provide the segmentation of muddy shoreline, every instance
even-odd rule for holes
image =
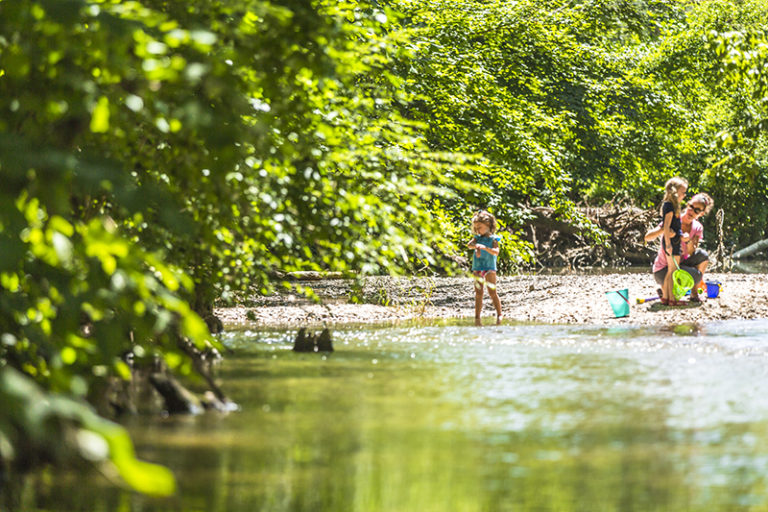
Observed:
[[[635,298],[655,296],[657,287],[650,273],[638,273],[595,275],[532,275],[500,276],[498,290],[502,303],[505,323],[526,322],[561,324],[630,325],[661,326],[719,321],[723,320],[768,318],[768,274],[712,273],[705,276],[705,280],[716,280],[722,282],[722,292],[718,298],[676,307],[663,306],[657,301],[637,305]],[[472,319],[474,315],[474,299],[471,277],[371,277],[364,280],[361,292],[363,303],[350,303],[353,280],[296,281],[299,286],[312,287],[323,302],[317,305],[296,292],[287,291],[267,296],[252,296],[240,306],[216,308],[216,313],[227,328],[258,327],[308,327],[357,323],[391,323],[424,319]],[[607,291],[629,289],[631,311],[629,317],[615,318],[606,296]],[[484,324],[493,324],[494,311],[486,295],[483,314]]]

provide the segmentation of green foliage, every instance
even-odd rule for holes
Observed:
[[[658,116],[667,116],[653,83],[633,72],[642,58],[647,40],[659,37],[661,23],[675,18],[675,9],[669,1],[626,4],[586,3],[543,6],[540,2],[455,2],[438,0],[430,2],[398,2],[412,31],[416,55],[399,66],[417,98],[407,107],[406,114],[428,124],[429,144],[436,149],[480,155],[477,166],[461,177],[483,186],[473,191],[459,191],[461,198],[446,205],[454,224],[478,207],[490,209],[516,234],[511,241],[512,261],[524,261],[527,247],[516,241],[529,218],[531,205],[553,206],[563,218],[581,227],[584,236],[600,244],[604,236],[575,208],[580,202],[637,197],[643,202],[656,192],[651,176],[671,172],[670,158],[657,150],[666,143],[648,124],[649,117],[659,124]],[[647,172],[650,163],[657,172]]]
[[[151,495],[168,496],[175,492],[175,479],[167,468],[136,460],[131,439],[124,428],[99,416],[85,404],[63,396],[47,394],[30,379],[13,369],[0,367],[0,401],[3,405],[3,413],[0,417],[0,460],[14,460],[18,464],[32,464],[39,460],[54,462],[73,456],[69,451],[76,451],[79,456],[93,463],[112,465],[124,482],[134,490]],[[61,442],[67,438],[70,442]]]
[[[388,26],[389,11],[353,2],[274,2],[227,0],[198,5],[150,0],[140,2],[31,0],[0,3],[0,237],[0,365],[18,369],[36,380],[46,391],[91,398],[110,380],[131,378],[123,356],[131,351],[138,362],[162,358],[174,371],[190,375],[194,365],[178,347],[179,338],[188,338],[200,348],[217,344],[199,315],[207,313],[216,297],[228,298],[238,291],[269,291],[273,271],[325,269],[371,273],[405,270],[415,261],[434,263],[443,238],[421,201],[450,194],[442,186],[449,170],[466,166],[461,156],[432,152],[419,132],[422,126],[398,114],[409,96],[389,67],[392,58],[400,54],[404,35]],[[110,456],[130,485],[148,490],[122,440],[102,431],[112,447]],[[17,411],[3,411],[15,421]]]
[[[768,208],[765,203],[768,196],[768,177],[763,171],[768,160],[768,142],[765,135],[768,125],[768,110],[765,105],[768,92],[768,75],[764,72],[768,61],[765,25],[765,20],[768,16],[768,8],[761,2],[745,2],[741,3],[727,3],[729,16],[726,22],[712,25],[707,38],[709,50],[717,55],[718,74],[725,78],[724,84],[730,91],[723,124],[716,140],[717,148],[711,164],[704,176],[705,180],[727,200],[726,224],[734,228],[734,237],[741,246],[768,237]]]
[[[765,186],[758,170],[763,144],[758,138],[764,92],[761,69],[766,9],[762,3],[724,0],[696,3],[661,0],[638,2],[458,2],[447,0],[416,2],[402,0],[393,3],[405,13],[404,24],[413,34],[414,57],[399,63],[398,69],[416,96],[405,111],[408,116],[428,124],[429,144],[436,149],[476,154],[478,165],[465,177],[483,186],[443,206],[455,225],[476,207],[488,208],[505,221],[514,234],[527,223],[529,205],[552,205],[564,219],[583,227],[583,235],[599,244],[604,239],[576,210],[580,204],[631,203],[652,209],[660,201],[662,184],[674,174],[688,177],[692,191],[709,191],[726,209],[726,225],[733,227],[734,241],[756,236],[754,225],[764,225]],[[717,144],[735,131],[756,140],[738,150]],[[724,56],[734,82],[724,83],[718,52]],[[724,39],[710,33],[739,29]],[[745,222],[740,220],[745,210],[753,212]],[[748,87],[732,87],[741,81]]]
[[[529,267],[535,263],[535,257],[532,244],[521,238],[518,234],[505,230],[500,231],[501,241],[499,242],[498,269],[503,273],[513,273],[522,268]]]

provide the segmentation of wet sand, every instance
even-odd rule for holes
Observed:
[[[498,291],[503,307],[504,323],[527,322],[562,324],[628,325],[661,326],[708,322],[732,319],[768,318],[768,274],[713,273],[705,275],[705,280],[722,282],[722,291],[719,297],[675,307],[663,306],[658,300],[638,305],[635,299],[656,296],[657,287],[650,273],[595,275],[524,275],[499,277]],[[474,295],[471,277],[408,278],[402,277],[373,277],[365,279],[362,289],[363,304],[350,303],[351,280],[298,281],[297,285],[312,287],[323,302],[316,304],[295,291],[249,298],[242,306],[215,309],[227,329],[241,326],[308,327],[354,323],[391,323],[424,319],[472,319],[474,315]],[[615,318],[605,292],[625,288],[629,290],[631,309],[629,317]],[[483,315],[483,324],[492,325],[496,315],[486,293]]]

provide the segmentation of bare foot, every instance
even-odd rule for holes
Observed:
[[[477,317],[475,319],[475,326],[482,326],[482,323],[481,318]]]
[[[497,316],[496,325],[501,325],[502,321],[502,315],[499,315]]]

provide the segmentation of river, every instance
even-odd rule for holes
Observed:
[[[298,354],[291,351],[292,330],[228,331],[223,340],[233,351],[219,370],[225,390],[243,407],[238,413],[161,418],[138,416],[126,420],[141,458],[168,465],[178,477],[178,497],[158,500],[119,490],[100,476],[48,471],[31,479],[24,493],[24,510],[109,512],[192,511],[220,512],[373,511],[747,511],[768,510],[768,321],[733,321],[672,329],[528,325],[477,328],[454,322],[382,327],[348,327],[334,330],[334,354]]]

